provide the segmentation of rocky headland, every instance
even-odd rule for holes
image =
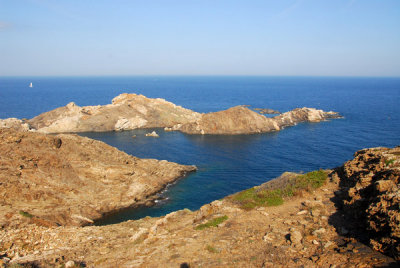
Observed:
[[[112,147],[102,142],[70,134],[52,135],[30,132],[23,132],[8,128],[1,128],[0,136],[0,226],[18,228],[27,221],[21,221],[21,217],[29,219],[28,223],[35,223],[46,226],[80,226],[89,224],[106,214],[130,207],[134,207],[149,202],[155,198],[155,194],[160,191],[168,184],[182,177],[187,173],[196,170],[195,166],[185,166],[163,160],[147,159],[141,159],[131,156]]]
[[[23,225],[4,225],[0,232],[0,262],[11,264],[23,264],[34,267],[80,267],[84,266],[91,267],[399,267],[399,226],[400,214],[399,205],[400,147],[367,149],[357,152],[354,158],[335,170],[316,171],[305,174],[285,173],[277,179],[203,206],[197,211],[183,210],[174,212],[162,217],[144,219],[106,226],[46,226],[17,211],[23,207],[16,207],[12,212],[12,221],[26,221]],[[43,144],[57,148],[57,137],[43,139]],[[24,139],[10,138],[9,142],[22,143]],[[10,199],[9,204],[18,204],[18,200]],[[46,206],[38,207],[36,211],[46,210]],[[61,202],[59,206],[68,206]],[[38,186],[38,182],[31,189]]]
[[[226,134],[231,135],[261,133],[274,131],[278,131],[286,127],[295,125],[302,122],[318,122],[329,119],[339,117],[338,113],[334,112],[326,112],[312,108],[298,108],[293,110],[271,118],[266,117],[244,106],[236,106],[223,111],[204,114],[201,114],[200,118],[195,121],[184,124],[179,124],[172,127],[172,130],[177,130],[189,134]]]
[[[81,107],[72,102],[63,107],[41,114],[29,120],[22,121],[17,119],[10,119],[0,120],[0,126],[36,131],[44,133],[89,132],[96,132],[130,130],[141,128],[163,128],[167,131],[179,131],[189,134],[224,134],[228,135],[261,133],[280,130],[288,126],[292,126],[302,122],[316,122],[339,117],[337,112],[326,112],[312,108],[298,108],[271,118],[267,117],[244,106],[237,106],[223,111],[201,114],[174,104],[163,99],[152,99],[141,95],[124,93],[114,98],[111,104],[106,105],[90,106]]]

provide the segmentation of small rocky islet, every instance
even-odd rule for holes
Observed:
[[[105,226],[91,226],[93,221],[115,211],[148,203],[168,184],[197,169],[193,166],[185,166],[161,160],[141,159],[131,156],[101,142],[71,134],[50,135],[45,133],[124,130],[136,128],[162,127],[191,134],[247,134],[274,131],[302,122],[315,122],[338,117],[337,113],[307,108],[298,109],[268,118],[241,105],[216,113],[199,114],[161,99],[151,99],[135,94],[122,94],[114,99],[111,105],[82,107],[71,104],[40,115],[30,120],[8,119],[0,121],[0,266],[51,267],[348,267],[395,267],[400,259],[400,147],[366,149],[356,152],[353,159],[332,170],[322,170],[304,174],[284,173],[279,178],[203,206],[198,211],[180,210],[158,218],[147,218]]]

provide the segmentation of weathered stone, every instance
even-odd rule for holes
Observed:
[[[346,236],[349,233],[368,237],[371,245],[376,249],[400,260],[400,210],[395,208],[400,208],[400,165],[399,161],[400,151],[400,147],[396,147],[392,149],[379,147],[378,148],[364,149],[356,152],[353,159],[347,162],[336,171],[337,176],[341,176],[341,183],[343,186],[343,190],[340,194],[345,213],[344,216],[348,217],[349,226],[350,230],[344,227],[339,228],[339,232]]]
[[[303,238],[301,233],[297,230],[293,228],[291,228],[290,231],[290,240],[292,244],[297,245],[301,244],[302,238]]]
[[[146,133],[145,136],[150,137],[159,137],[159,135],[154,131],[150,132],[152,133]]]
[[[65,263],[65,268],[71,268],[75,266],[75,262],[71,260]]]
[[[140,159],[129,155],[101,142],[75,135],[61,135],[55,136],[31,132],[19,132],[12,129],[4,128],[0,131],[0,193],[2,200],[7,200],[9,206],[0,206],[0,218],[4,219],[3,226],[17,222],[29,222],[44,226],[61,225],[85,225],[92,224],[94,220],[100,218],[104,214],[143,203],[153,195],[160,191],[168,184],[183,176],[188,172],[196,170],[194,166],[184,166],[169,162],[150,159]],[[7,217],[12,211],[17,214],[18,219]],[[8,143],[10,138],[19,139],[18,143]]]

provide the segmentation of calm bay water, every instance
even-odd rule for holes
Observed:
[[[350,159],[355,151],[367,147],[386,146],[391,147],[400,145],[400,78],[264,77],[149,77],[72,77],[58,78],[38,77],[0,78],[0,118],[16,117],[21,118],[29,118],[73,101],[80,105],[94,105],[110,103],[112,98],[121,93],[138,93],[150,97],[159,97],[199,112],[208,112],[222,110],[236,105],[247,104],[254,108],[270,108],[284,112],[295,108],[304,106],[336,111],[342,114],[345,118],[319,123],[306,123],[285,129],[277,133],[232,136],[188,135],[177,132],[165,132],[161,129],[156,129],[161,138],[144,137],[148,130],[138,130],[122,132],[94,133],[81,134],[102,141],[138,157],[163,159],[180,163],[197,165],[199,170],[169,188],[163,195],[168,200],[161,201],[154,207],[126,211],[105,220],[103,224],[149,216],[159,216],[181,208],[197,209],[204,204],[241,190],[257,185],[278,176],[284,171],[305,172],[322,168],[333,168]],[[27,86],[33,81],[33,89]]]

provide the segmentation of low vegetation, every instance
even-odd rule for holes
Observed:
[[[287,184],[283,187],[278,189],[263,189],[259,187],[254,187],[238,193],[232,196],[231,200],[240,205],[244,209],[250,210],[256,207],[265,206],[277,206],[283,204],[285,198],[293,196],[303,191],[309,191],[321,187],[325,182],[327,178],[327,173],[322,170],[317,171],[313,171],[306,174],[297,176],[289,180]]]
[[[219,253],[219,250],[214,247],[213,247],[209,245],[207,245],[206,248],[209,252],[214,253]]]
[[[19,213],[21,215],[28,218],[32,218],[33,216],[33,215],[27,212],[20,210]]]
[[[194,229],[198,230],[202,230],[211,227],[215,227],[217,226],[228,219],[228,216],[224,215],[225,216],[218,217],[211,220],[204,224],[201,224],[199,225]]]
[[[388,166],[394,163],[395,159],[390,159],[385,161],[385,165]]]

